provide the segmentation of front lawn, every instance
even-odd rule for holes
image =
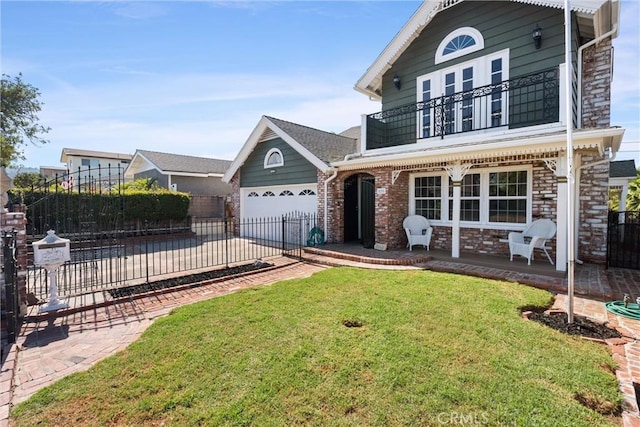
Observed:
[[[604,416],[578,403],[588,401],[602,408],[616,408],[621,401],[608,348],[564,334],[521,318],[518,307],[549,304],[550,293],[516,284],[426,271],[388,271],[333,267],[306,279],[285,281],[271,286],[255,288],[181,308],[155,322],[138,341],[124,351],[101,362],[88,371],[72,375],[39,392],[12,411],[13,420],[20,426],[47,425],[352,425],[456,425],[581,426],[616,425],[620,419]]]

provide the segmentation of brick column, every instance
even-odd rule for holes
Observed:
[[[27,296],[26,282],[27,268],[26,216],[24,212],[2,212],[0,214],[0,231],[2,235],[16,231],[16,244],[18,267],[18,274],[16,288],[21,306],[26,306]],[[0,298],[0,310],[4,312],[6,310],[5,283],[4,273],[0,273],[0,294],[2,298]],[[1,324],[3,340],[6,336],[6,324]],[[3,255],[4,251],[0,249],[0,262],[4,265]]]

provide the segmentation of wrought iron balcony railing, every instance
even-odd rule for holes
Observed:
[[[559,68],[555,67],[535,73],[453,94],[446,94],[442,96],[368,115],[366,119],[367,149],[374,149],[416,143],[417,140],[431,138],[443,138],[448,135],[498,128],[511,129],[555,122],[559,121]]]

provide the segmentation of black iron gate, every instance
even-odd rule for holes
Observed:
[[[2,291],[4,294],[4,312],[6,328],[6,339],[7,343],[14,343],[20,327],[20,306],[19,302],[17,254],[16,235],[18,233],[14,232],[6,232],[2,234],[3,252],[3,262],[4,288]]]
[[[608,267],[614,267],[634,269],[640,269],[640,211],[627,211],[625,212],[609,212],[608,227],[607,263]]]

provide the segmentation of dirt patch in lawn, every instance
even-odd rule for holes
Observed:
[[[273,264],[258,260],[252,263],[242,265],[219,269],[167,279],[112,289],[107,292],[114,298],[118,298],[155,291],[171,288],[179,286],[214,280],[230,276],[249,273],[265,268],[272,267]]]
[[[619,338],[623,336],[616,330],[609,327],[605,324],[595,322],[583,316],[574,315],[574,320],[572,324],[568,323],[568,316],[566,312],[543,311],[533,311],[528,317],[529,319],[543,324],[564,333],[571,335],[577,335],[592,338],[605,340],[611,338]]]

